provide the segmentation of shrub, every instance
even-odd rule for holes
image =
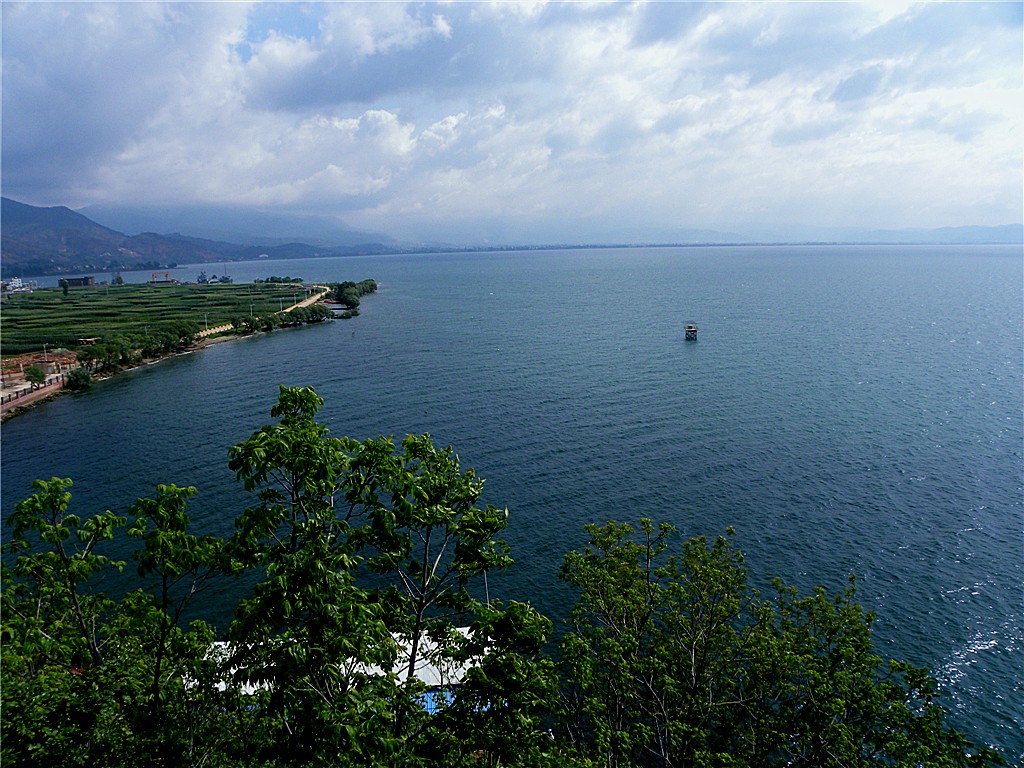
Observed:
[[[80,391],[88,389],[92,384],[92,376],[86,368],[80,367],[74,369],[68,374],[65,385],[69,389],[75,391]]]

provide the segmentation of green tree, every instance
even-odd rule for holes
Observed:
[[[310,315],[308,309],[304,307],[296,307],[289,312],[283,314],[286,324],[293,325],[298,325],[307,322]]]
[[[135,552],[134,559],[138,561],[137,572],[141,578],[155,577],[153,591],[144,590],[152,609],[151,620],[145,623],[153,629],[152,645],[151,714],[159,712],[165,678],[164,669],[171,654],[169,648],[172,635],[179,626],[182,616],[191,600],[208,586],[213,576],[219,572],[223,541],[212,537],[196,537],[188,531],[190,521],[186,511],[187,500],[196,493],[195,487],[181,488],[171,485],[157,485],[157,497],[138,499],[129,511],[135,519],[127,534],[141,540],[143,546]]]
[[[508,511],[480,504],[483,482],[449,448],[437,449],[428,435],[364,440],[334,437],[316,418],[323,402],[312,389],[282,387],[269,424],[229,450],[229,466],[256,498],[228,540],[194,534],[186,509],[195,489],[163,486],[131,506],[131,522],[108,511],[84,520],[70,511],[70,479],[41,480],[10,516],[0,573],[0,703],[5,717],[0,762],[13,765],[370,766],[797,766],[945,768],[1002,764],[991,750],[974,751],[962,734],[946,727],[935,684],[924,669],[882,659],[873,648],[872,616],[856,603],[854,585],[835,597],[820,588],[805,596],[777,582],[765,597],[749,586],[743,558],[726,537],[679,541],[670,525],[589,525],[587,546],[566,556],[561,577],[580,593],[556,663],[545,652],[552,624],[525,602],[491,600],[479,582],[489,571],[509,567],[511,554],[500,538]],[[252,590],[238,603],[224,644],[203,620],[187,623],[190,601],[223,577],[243,576]],[[139,543],[133,558],[140,585],[115,602],[98,590],[97,582],[124,569],[101,550],[120,532]]]
[[[770,600],[749,587],[741,554],[722,536],[709,546],[702,537],[684,542],[674,555],[670,553],[671,528],[642,521],[638,529],[618,523],[587,527],[589,542],[583,551],[567,555],[561,576],[581,592],[569,631],[561,644],[564,702],[560,726],[575,752],[607,766],[920,766],[1000,765],[997,755],[985,749],[974,753],[962,735],[944,725],[933,682],[923,669],[883,660],[872,650],[871,615],[854,602],[853,588],[832,599],[821,588],[807,598],[779,584]]]
[[[120,641],[123,656],[135,659],[139,667],[131,676],[138,693],[134,711],[135,729],[148,754],[160,763],[197,764],[207,761],[223,733],[225,721],[223,697],[214,685],[222,677],[210,652],[215,633],[203,621],[194,621],[187,630],[181,625],[190,602],[209,587],[220,574],[231,568],[223,555],[224,541],[216,537],[192,535],[186,505],[197,489],[158,484],[155,497],[138,499],[129,510],[133,520],[126,534],[139,540],[142,546],[134,553],[138,574],[148,585],[127,595],[122,602],[122,619],[111,628],[111,636]]]
[[[56,478],[36,483],[37,492],[17,506],[10,518],[11,536],[4,553],[18,556],[13,569],[3,566],[2,619],[2,700],[5,726],[0,758],[4,764],[111,766],[215,764],[218,756],[229,755],[238,739],[237,716],[216,684],[223,679],[209,652],[215,635],[203,622],[194,622],[186,632],[179,625],[183,609],[218,567],[218,541],[188,535],[184,505],[193,490],[161,486],[155,499],[139,499],[131,510],[138,516],[129,532],[144,542],[137,555],[139,573],[154,585],[128,593],[118,603],[96,590],[94,581],[125,566],[99,553],[100,547],[122,531],[127,519],[105,512],[84,521],[69,512],[71,480]]]
[[[453,765],[469,760],[474,753],[507,754],[537,746],[540,719],[551,692],[551,665],[538,657],[550,625],[525,604],[485,605],[468,590],[470,580],[511,563],[507,547],[493,537],[504,527],[508,511],[476,506],[483,484],[471,470],[463,472],[451,448],[436,450],[428,436],[409,436],[398,451],[390,439],[354,440],[334,437],[314,418],[323,401],[310,389],[283,388],[271,415],[281,419],[232,449],[229,465],[250,490],[257,491],[260,504],[242,515],[233,546],[242,563],[267,570],[268,577],[241,606],[231,637],[250,651],[237,659],[250,670],[261,669],[274,688],[267,705],[268,726],[286,721],[295,735],[286,757],[308,762],[344,743],[347,753],[394,766],[429,758]],[[450,675],[430,692],[417,673],[426,666]],[[485,712],[493,727],[477,741],[464,726]],[[496,680],[514,682],[523,693],[509,696],[493,686]],[[472,684],[457,685],[458,669],[473,668]],[[428,718],[424,695],[429,693],[438,713]]]
[[[92,384],[92,378],[87,368],[83,367],[79,367],[71,370],[68,375],[65,384],[68,389],[74,391],[81,391],[89,388]]]
[[[333,285],[332,290],[332,296],[335,301],[344,306],[349,310],[354,311],[358,309],[360,302],[360,297],[367,294],[375,292],[377,288],[376,282],[370,279],[357,283],[349,281],[344,282]]]
[[[366,522],[353,531],[351,539],[366,558],[364,566],[386,582],[375,590],[382,603],[389,605],[388,629],[399,638],[403,648],[395,671],[408,704],[397,712],[394,729],[407,751],[434,754],[448,739],[457,750],[443,759],[450,763],[467,754],[476,730],[458,727],[461,721],[486,708],[494,721],[504,716],[506,726],[520,718],[520,727],[506,731],[504,749],[533,742],[538,701],[513,700],[490,693],[490,702],[480,701],[481,691],[443,680],[431,693],[446,717],[429,717],[418,703],[426,690],[416,671],[424,665],[439,669],[469,658],[478,670],[493,668],[498,648],[503,646],[506,657],[519,640],[515,632],[492,648],[481,638],[499,627],[517,626],[524,636],[546,638],[548,623],[525,605],[515,604],[507,609],[520,619],[513,626],[500,605],[484,605],[469,589],[472,579],[480,580],[489,570],[505,570],[512,562],[507,545],[495,538],[506,525],[508,510],[476,506],[484,485],[471,469],[463,471],[452,448],[437,449],[428,435],[409,436],[397,451],[390,439],[368,440],[360,444],[351,462],[346,498],[348,508]],[[503,669],[544,688],[544,673],[531,660],[540,648],[525,643],[516,663]],[[477,745],[477,750],[491,754],[499,747],[493,739]],[[478,616],[469,633],[458,629],[469,625]]]
[[[89,371],[93,370],[99,357],[99,352],[95,346],[87,345],[79,348],[76,353],[76,358],[79,363]]]
[[[669,727],[664,705],[660,717],[651,717],[659,693],[651,686],[665,676],[665,670],[654,666],[655,615],[663,599],[656,559],[665,551],[671,526],[656,528],[647,519],[641,523],[638,541],[633,538],[634,529],[626,524],[586,525],[590,543],[583,551],[566,555],[561,578],[581,591],[579,600],[571,616],[573,630],[562,639],[563,711],[565,732],[575,748],[609,766],[629,765],[652,749]]]
[[[320,322],[330,318],[332,313],[323,303],[317,303],[306,308],[307,315],[306,320],[307,323]]]
[[[386,674],[369,674],[369,670],[389,670],[397,651],[384,623],[384,607],[354,583],[353,572],[358,558],[348,540],[350,515],[344,512],[342,487],[354,440],[333,437],[314,417],[323,402],[312,390],[283,388],[271,415],[281,421],[257,430],[247,441],[231,448],[229,465],[248,490],[257,492],[259,503],[239,516],[230,551],[240,565],[266,574],[249,597],[240,603],[229,634],[236,650],[232,662],[243,682],[265,687],[257,720],[271,757],[283,763],[302,764],[328,761],[328,755],[340,753],[369,760],[395,751],[387,693],[392,686]]]
[[[114,537],[114,533],[126,520],[107,511],[84,521],[69,512],[71,480],[56,478],[35,482],[36,493],[18,504],[9,518],[10,538],[4,546],[5,554],[17,556],[13,569],[3,563],[2,624],[3,683],[0,687],[4,716],[4,734],[0,755],[4,764],[39,764],[88,765],[103,761],[109,750],[117,751],[118,711],[107,687],[105,638],[101,628],[106,617],[116,605],[91,586],[96,575],[121,569],[123,564],[98,553],[98,546]]]
[[[85,349],[92,350],[92,358],[101,371],[116,371],[122,366],[131,364],[136,358],[135,347],[125,338],[121,336],[115,336],[108,339],[104,339]]]
[[[935,683],[926,670],[903,662],[885,662],[874,649],[872,634],[873,615],[855,602],[856,589],[852,579],[848,589],[831,597],[820,587],[806,597],[776,581],[774,600],[763,605],[768,633],[767,658],[756,657],[771,696],[753,698],[758,704],[756,726],[776,744],[772,754],[776,764],[803,766],[895,766],[907,768],[923,765],[943,767],[1004,764],[996,752],[983,748],[976,751],[961,733],[944,725],[945,710],[939,705]]]
[[[46,375],[42,368],[35,365],[29,365],[24,370],[24,377],[30,384],[33,390],[38,388],[46,381]]]

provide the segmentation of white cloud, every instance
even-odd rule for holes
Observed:
[[[307,68],[316,62],[320,54],[307,39],[286,37],[273,32],[265,40],[252,46],[253,54],[246,68],[249,75],[255,78],[264,78],[276,76]]]
[[[427,38],[434,36],[451,37],[451,27],[441,13],[422,15],[415,13],[415,9],[400,3],[339,3],[329,5],[322,24],[324,46],[337,47],[349,53],[354,58],[362,58],[387,53],[396,49],[410,49],[421,43]]]
[[[1021,27],[998,6],[905,5],[898,12],[862,4],[506,4],[413,4],[351,2],[307,5],[5,4],[3,20],[3,194],[42,204],[137,202],[240,203],[300,212],[341,212],[350,224],[414,237],[419,233],[541,232],[578,240],[582,232],[653,225],[732,228],[773,223],[884,226],[934,226],[1019,220],[1021,207]]]

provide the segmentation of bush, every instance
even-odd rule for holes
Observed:
[[[79,367],[74,369],[68,374],[65,385],[69,389],[75,391],[82,391],[88,389],[92,384],[92,376],[86,368]]]

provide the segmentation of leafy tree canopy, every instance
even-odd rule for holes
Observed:
[[[238,513],[231,537],[213,537],[193,532],[187,509],[196,489],[162,485],[120,517],[108,511],[84,519],[71,510],[70,479],[37,480],[34,493],[9,515],[3,567],[0,701],[5,716],[0,760],[4,765],[387,766],[964,766],[1001,764],[997,753],[975,749],[945,724],[932,679],[918,667],[882,660],[872,647],[872,616],[856,604],[853,586],[833,597],[821,589],[806,597],[780,584],[766,596],[749,587],[741,553],[724,537],[681,540],[669,525],[588,525],[588,546],[567,555],[560,575],[579,597],[555,648],[552,622],[525,602],[489,600],[480,583],[488,572],[512,566],[511,552],[500,538],[509,512],[479,502],[484,483],[448,448],[438,448],[428,435],[360,440],[335,436],[316,418],[323,402],[311,388],[282,388],[269,423],[229,450],[229,466],[253,497],[252,506]],[[195,596],[211,590],[239,596],[230,626],[217,630],[203,621],[186,621]],[[100,583],[128,582],[127,564],[102,553],[120,535],[139,542],[132,560],[138,587],[116,600],[104,594]]]
[[[25,380],[29,382],[32,389],[36,389],[44,383],[46,379],[46,375],[44,371],[40,366],[31,365],[24,368],[24,374]]]

